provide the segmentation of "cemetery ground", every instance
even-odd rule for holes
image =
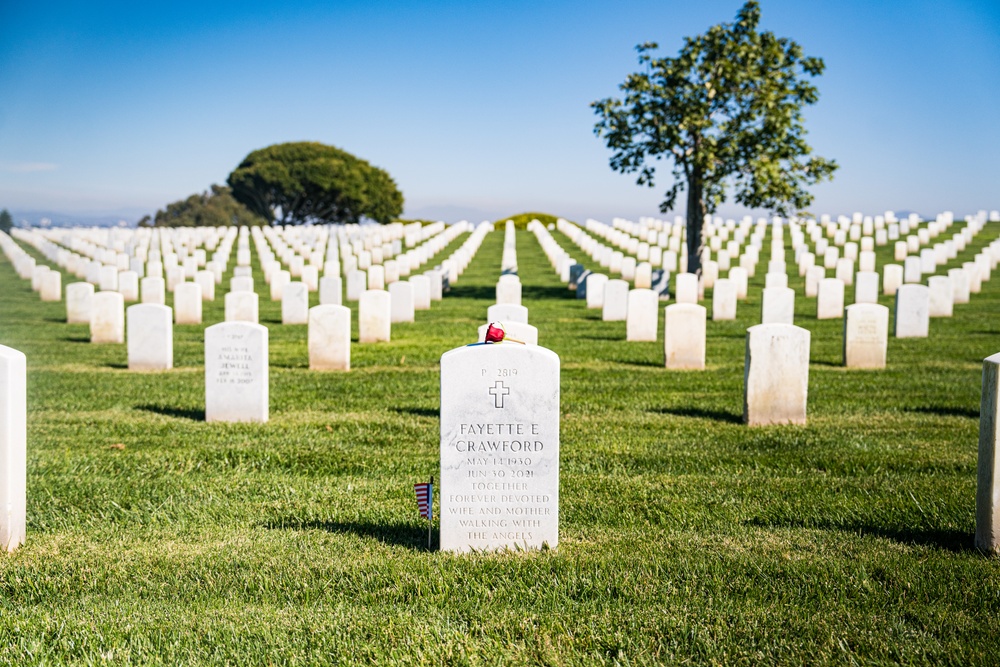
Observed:
[[[0,343],[22,350],[28,357],[28,537],[24,547],[0,558],[0,663],[163,664],[652,664],[1000,664],[1000,561],[973,550],[981,360],[1000,350],[1000,283],[992,280],[951,318],[932,320],[930,339],[891,339],[884,372],[842,368],[842,320],[819,320],[796,275],[796,324],[812,330],[808,426],[749,427],[741,423],[745,330],[760,321],[761,270],[733,322],[708,322],[707,370],[680,372],[663,369],[662,308],[658,342],[625,342],[625,322],[605,322],[560,283],[531,232],[516,234],[523,298],[542,343],[561,357],[560,544],[552,551],[459,555],[426,550],[426,523],[417,516],[412,485],[439,473],[439,357],[449,349],[472,342],[494,295],[504,234],[491,232],[453,291],[410,324],[393,324],[391,343],[352,345],[350,373],[308,371],[305,325],[280,325],[280,305],[261,295],[261,321],[270,331],[270,421],[265,424],[204,423],[203,326],[174,326],[174,370],[160,373],[130,373],[124,345],[90,345],[86,325],[66,325],[63,303],[42,303],[0,255]],[[958,266],[1000,233],[992,222],[950,266]],[[223,299],[205,303],[205,325],[222,321]],[[583,259],[568,237],[552,232],[564,249]],[[878,263],[891,262],[891,248],[881,247]],[[444,258],[466,238],[463,234],[439,255]]]

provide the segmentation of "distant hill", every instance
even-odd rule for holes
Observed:
[[[127,222],[129,226],[135,226],[139,218],[149,212],[143,209],[124,209],[102,213],[65,213],[56,211],[16,209],[12,208],[10,212],[17,226],[42,226],[45,220],[49,221],[48,226],[56,227],[79,226],[96,226],[100,227],[117,226],[123,220]]]

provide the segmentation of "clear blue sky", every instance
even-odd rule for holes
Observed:
[[[594,135],[591,101],[617,93],[617,86],[636,66],[634,45],[657,40],[665,54],[675,54],[683,38],[733,18],[742,2],[538,0],[284,3],[98,2],[55,3],[0,0],[0,207],[73,213],[126,212],[134,217],[221,182],[249,151],[280,141],[311,140],[337,145],[389,171],[405,195],[407,212],[451,220],[492,218],[527,210],[541,210],[573,218],[655,215],[668,174],[651,190],[608,168],[608,151]],[[906,2],[762,0],[763,28],[799,41],[807,54],[823,57],[828,69],[817,81],[821,101],[806,112],[809,139],[818,154],[836,159],[842,165],[834,182],[815,187],[814,213],[954,210],[957,215],[1000,206],[1000,1],[947,0]],[[737,207],[723,207],[723,215],[742,213]]]

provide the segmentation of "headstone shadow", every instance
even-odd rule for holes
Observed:
[[[382,543],[417,550],[427,550],[427,526],[401,523],[391,523],[323,521],[317,520],[304,521],[296,517],[288,517],[263,523],[264,528],[274,530],[321,530],[331,533],[356,535],[360,537],[374,539]]]
[[[655,408],[650,412],[675,416],[702,418],[725,423],[739,424],[743,423],[742,415],[718,410],[694,407],[668,407],[666,408]]]
[[[82,343],[89,343],[90,341],[89,336],[67,336],[60,339],[65,342]]]
[[[875,525],[869,522],[861,522],[839,523],[827,521],[806,521],[790,519],[781,519],[767,520],[758,518],[747,521],[747,525],[764,528],[802,528],[853,533],[860,536],[888,539],[903,544],[933,547],[956,553],[965,553],[975,551],[973,534],[952,529],[909,529],[896,527]]]
[[[928,414],[940,416],[951,416],[978,419],[980,418],[980,412],[979,408],[968,408],[935,406],[919,406],[917,407],[911,407],[903,408],[904,412]]]
[[[409,414],[415,416],[436,418],[439,417],[439,410],[435,408],[403,407],[395,407],[391,410],[401,414]]]
[[[162,415],[177,418],[201,422],[205,421],[205,413],[204,409],[189,409],[150,404],[135,405],[135,409]]]

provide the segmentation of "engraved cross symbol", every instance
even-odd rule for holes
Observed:
[[[505,386],[502,381],[499,380],[495,382],[494,386],[489,389],[489,393],[495,397],[495,408],[504,408],[504,397],[510,394],[510,389]]]

